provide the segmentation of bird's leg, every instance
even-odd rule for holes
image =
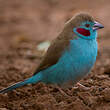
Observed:
[[[75,89],[78,88],[85,91],[90,90],[90,88],[83,85],[78,82],[76,85],[76,87],[74,87]]]
[[[70,95],[63,90],[65,89],[63,89],[58,86],[56,86],[56,87],[63,96],[70,97]]]

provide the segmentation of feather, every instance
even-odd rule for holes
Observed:
[[[62,54],[69,46],[69,44],[70,40],[74,39],[78,39],[77,38],[73,31],[73,28],[77,26],[82,22],[87,21],[93,21],[93,17],[86,13],[81,13],[77,15],[65,23],[64,29],[63,30],[59,35],[53,42],[48,49],[45,55],[44,56],[44,57],[37,69],[35,70],[34,75],[43,70],[46,69],[51,66],[57,63]]]

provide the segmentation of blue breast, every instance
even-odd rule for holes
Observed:
[[[90,71],[94,64],[96,60],[97,52],[97,43],[96,39],[88,40],[80,38],[72,40],[71,39],[69,47],[62,55],[57,64],[54,65],[43,71],[42,72],[43,77],[42,81],[46,83],[51,83],[60,84],[60,85],[68,82],[72,82],[74,83],[81,79],[84,76]]]

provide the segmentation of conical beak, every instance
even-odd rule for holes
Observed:
[[[101,24],[95,21],[95,23],[93,27],[93,30],[97,30],[105,27]]]

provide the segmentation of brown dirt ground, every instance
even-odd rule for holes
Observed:
[[[80,83],[86,86],[91,88],[90,90],[86,91],[76,88],[65,91],[68,95],[68,97],[61,94],[58,89],[53,86],[55,85],[46,85],[41,83],[34,85],[29,85],[18,89],[13,91],[6,94],[0,94],[0,110],[59,110],[110,110],[110,36],[109,38],[110,33],[109,28],[110,30],[110,23],[108,23],[110,15],[109,12],[110,6],[109,8],[110,1],[108,0],[93,0],[78,0],[80,1],[72,0],[67,1],[65,0],[29,0],[25,1],[25,0],[20,1],[16,0],[4,1],[6,0],[0,0],[0,89],[1,89],[18,81],[20,81],[31,76],[38,65],[43,56],[43,52],[37,51],[36,46],[41,42],[46,40],[50,40],[54,39],[63,26],[65,21],[66,21],[76,12],[83,11],[87,11],[94,15],[97,19],[103,23],[106,28],[99,32],[99,39],[98,37],[99,45],[99,50],[97,60],[95,66],[90,74],[80,81]]]

